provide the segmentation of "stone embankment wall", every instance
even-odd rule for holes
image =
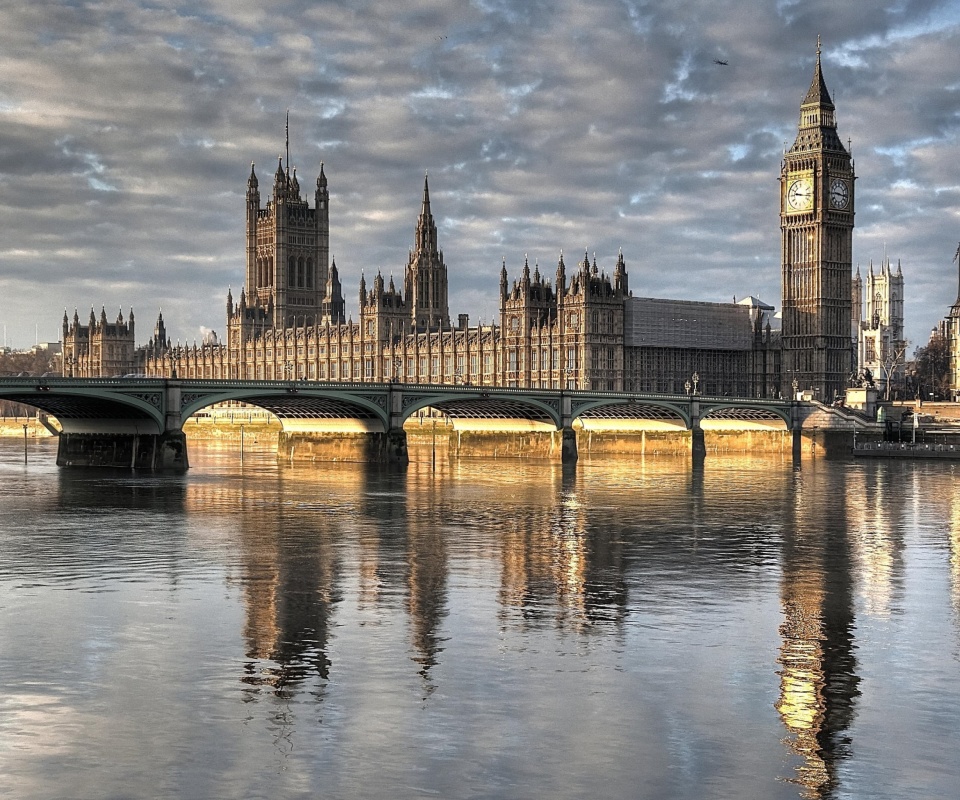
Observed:
[[[24,435],[24,424],[27,424],[27,438],[45,438],[53,436],[52,432],[46,428],[36,416],[29,417],[0,417],[0,436],[5,437],[18,437],[22,438]]]

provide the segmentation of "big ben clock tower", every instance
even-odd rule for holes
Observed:
[[[828,403],[846,388],[852,364],[851,318],[852,233],[854,224],[854,162],[837,135],[834,106],[822,76],[819,39],[816,66],[810,88],[801,105],[799,127],[795,143],[784,156],[781,170],[782,292],[782,375],[784,397],[791,393],[794,380],[801,391],[813,390],[815,398]]]

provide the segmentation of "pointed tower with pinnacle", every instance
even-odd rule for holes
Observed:
[[[822,75],[820,40],[812,83],[801,105],[797,138],[785,155],[781,166],[782,326],[783,359],[782,364],[783,395],[790,396],[794,380],[801,391],[811,391],[815,399],[829,402],[846,388],[852,367],[851,316],[852,280],[852,235],[854,224],[855,177],[852,156],[838,136],[833,103]]]
[[[428,179],[425,175],[421,213],[417,224],[414,249],[410,253],[405,275],[404,295],[414,328],[419,331],[432,331],[442,329],[449,329],[448,290],[447,270],[443,260],[443,252],[438,249],[436,228],[430,206]]]

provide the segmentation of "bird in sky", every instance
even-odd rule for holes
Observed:
[[[728,66],[729,62],[725,60],[715,59],[714,60],[714,64],[722,66]]]

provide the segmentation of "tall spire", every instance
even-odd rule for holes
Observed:
[[[952,310],[952,316],[960,316],[960,279],[958,279],[958,295],[957,300]],[[952,260],[958,264],[958,273],[960,273],[960,243],[959,244]]]
[[[802,105],[814,104],[831,109],[835,108],[823,78],[821,64],[821,46],[820,37],[818,34],[816,57],[816,64],[813,78],[807,94]]]
[[[286,112],[285,137],[285,148],[287,171],[289,177],[290,164],[289,145],[289,108]]]
[[[828,90],[822,73],[820,40],[818,36],[816,62],[813,77],[809,89],[800,106],[800,118],[797,138],[786,155],[807,154],[813,151],[826,150],[848,154],[837,134],[835,112],[835,107]]]
[[[431,211],[429,193],[428,178],[425,172],[422,206],[417,226],[416,246],[419,251],[427,255],[437,254],[437,232]]]
[[[423,197],[421,214],[421,218],[427,218],[431,217],[428,180],[428,174],[425,172]]]
[[[425,173],[422,205],[415,236],[415,248],[411,252],[405,276],[404,292],[408,302],[413,324],[419,330],[434,330],[449,326],[447,270],[443,260],[443,254],[438,247],[437,229],[431,211],[428,178]]]

